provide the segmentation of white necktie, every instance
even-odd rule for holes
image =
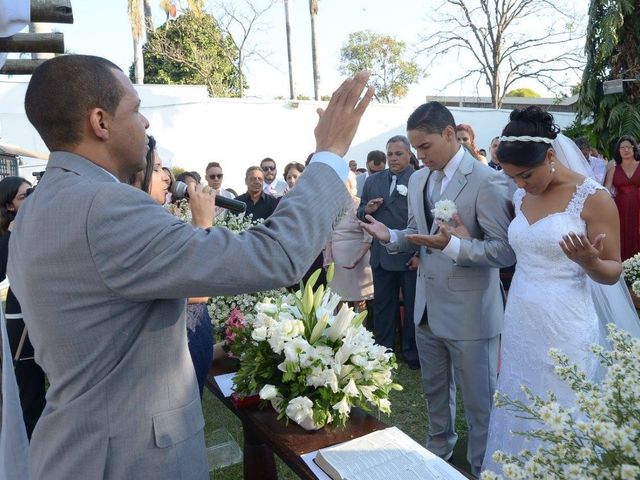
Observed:
[[[392,175],[392,179],[389,191],[389,195],[391,195],[392,194],[396,187],[396,183],[397,177],[396,175]]]

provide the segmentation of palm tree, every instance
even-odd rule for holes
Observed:
[[[289,0],[284,0],[285,13],[286,29],[287,52],[288,56],[289,87],[290,89],[290,97],[292,100],[295,98],[293,78],[292,60],[291,41],[291,31],[289,11]]]
[[[625,0],[591,0],[585,50],[587,61],[581,82],[578,106],[578,120],[592,119],[593,140],[597,147],[605,151],[610,151],[617,138],[626,134],[640,136],[640,111],[637,106],[640,101],[640,81],[625,83],[625,92],[612,95],[604,95],[603,82],[607,80],[620,79],[640,79],[640,2]]]
[[[144,64],[142,48],[143,40],[143,4],[142,0],[128,0],[128,15],[131,27],[134,50],[134,80],[136,84],[144,84]]]
[[[318,91],[319,87],[319,75],[317,59],[316,40],[316,33],[315,22],[316,16],[318,12],[318,0],[309,0],[310,15],[311,21],[311,33],[312,55],[313,72],[314,82],[314,99],[319,101],[319,95]]]

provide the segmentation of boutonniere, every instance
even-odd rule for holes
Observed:
[[[436,202],[434,206],[435,208],[431,210],[433,214],[436,219],[440,219],[446,222],[450,221],[457,212],[457,208],[455,204],[452,200],[441,200]]]
[[[406,196],[408,192],[408,190],[407,186],[399,184],[399,185],[396,186],[396,189],[399,195]]]

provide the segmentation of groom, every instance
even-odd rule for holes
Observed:
[[[499,268],[515,264],[515,256],[507,241],[507,228],[511,220],[506,183],[496,172],[474,159],[456,140],[454,118],[447,108],[436,102],[430,102],[417,108],[408,119],[407,126],[409,140],[426,167],[413,173],[408,186],[408,227],[404,230],[391,230],[368,215],[369,224],[362,224],[364,228],[383,243],[390,252],[420,251],[415,304],[416,341],[420,359],[423,389],[427,398],[430,424],[427,446],[433,452],[447,460],[451,457],[457,438],[455,431],[456,387],[460,387],[469,431],[467,456],[473,475],[479,476],[486,445],[487,431],[495,386],[500,333],[503,315],[503,302],[499,279]],[[452,200],[459,211],[451,225],[434,219],[431,211],[438,200]]]

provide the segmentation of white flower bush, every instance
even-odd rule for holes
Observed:
[[[528,388],[522,387],[531,404],[512,400],[502,394],[496,393],[495,405],[513,411],[517,415],[537,421],[540,425],[540,429],[515,433],[544,441],[535,452],[524,450],[517,455],[509,455],[499,451],[494,454],[494,460],[503,465],[503,475],[497,475],[492,472],[483,472],[482,480],[511,479],[608,479],[613,480],[640,479],[640,339],[633,338],[610,323],[608,337],[612,345],[612,351],[605,351],[600,345],[591,348],[608,371],[601,385],[588,381],[585,374],[569,361],[568,357],[554,348],[549,353],[556,366],[556,374],[566,382],[576,394],[576,409],[565,409],[557,403],[555,395],[551,391],[547,400],[535,395]]]
[[[335,315],[341,297],[320,285],[314,292],[313,287],[320,272],[316,271],[304,289],[293,294],[282,295],[274,300],[269,298],[257,303],[253,315],[246,315],[244,328],[236,331],[232,352],[240,358],[241,366],[234,379],[236,392],[248,396],[258,391],[263,403],[270,403],[280,414],[280,418],[286,417],[308,429],[320,428],[330,423],[342,426],[347,421],[352,407],[357,406],[369,411],[373,407],[383,413],[390,413],[389,392],[393,389],[402,390],[401,386],[393,382],[392,372],[397,366],[394,354],[385,348],[374,343],[373,335],[362,324],[367,311],[357,314],[345,303]],[[333,270],[331,266],[327,278],[331,278]]]
[[[633,287],[635,283],[640,281],[640,252],[632,257],[626,260],[622,263],[623,267],[624,275],[625,280],[628,285],[631,286],[636,294],[640,294],[640,288],[637,290]]]
[[[450,221],[457,212],[457,208],[454,202],[451,200],[444,199],[446,200],[441,200],[435,203],[434,208],[432,211],[433,214],[436,219],[440,219],[446,222]]]

